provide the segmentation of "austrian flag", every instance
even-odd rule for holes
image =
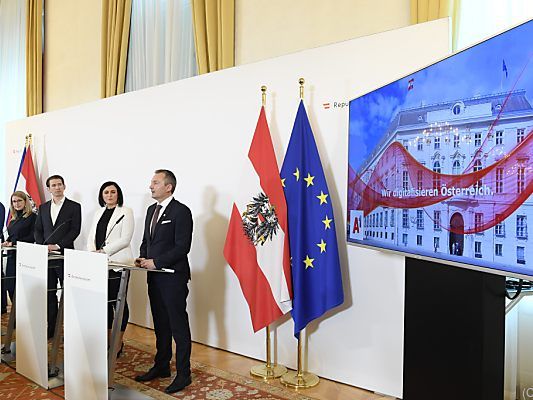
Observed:
[[[224,248],[224,256],[238,278],[242,290],[249,307],[254,332],[264,328],[286,313],[291,310],[291,292],[290,255],[288,242],[287,219],[287,207],[268,125],[266,119],[264,107],[262,107],[249,151],[248,158],[251,164],[245,171],[232,211]]]

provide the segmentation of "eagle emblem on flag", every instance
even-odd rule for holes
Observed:
[[[268,197],[262,192],[255,196],[251,202],[247,204],[246,209],[242,214],[242,222],[245,235],[250,239],[254,246],[263,245],[268,240],[272,240],[273,235],[276,235],[279,225],[278,219],[275,211],[275,207],[270,202]]]

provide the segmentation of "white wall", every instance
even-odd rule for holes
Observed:
[[[321,156],[335,208],[346,298],[345,305],[309,325],[307,368],[321,376],[398,397],[402,396],[404,264],[403,257],[345,245],[344,226],[346,201],[348,108],[334,107],[333,103],[342,103],[429,64],[448,53],[448,20],[440,20],[225,70],[34,117],[7,125],[8,182],[14,179],[18,158],[11,153],[22,145],[24,136],[30,130],[35,136],[36,163],[42,183],[48,174],[57,173],[65,176],[68,196],[82,203],[84,230],[76,245],[82,248],[87,233],[89,216],[97,207],[97,189],[104,180],[113,179],[122,184],[127,204],[133,207],[137,224],[133,246],[138,249],[145,209],[151,202],[148,187],[154,168],[171,168],[178,177],[177,198],[192,208],[195,226],[193,245],[190,257],[192,268],[189,302],[189,312],[194,340],[256,358],[264,358],[264,335],[252,332],[247,306],[235,276],[223,259],[222,250],[234,193],[239,190],[240,166],[247,165],[246,157],[259,112],[261,84],[268,85],[267,114],[280,166],[298,105],[298,77],[306,78],[305,100]],[[291,367],[296,365],[296,342],[292,335],[292,322],[286,317],[275,332],[278,361]],[[139,274],[131,282],[132,321],[141,324],[149,323],[144,277]],[[333,105],[328,110],[322,106],[327,101]]]

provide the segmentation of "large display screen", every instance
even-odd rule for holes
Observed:
[[[513,274],[533,276],[533,67],[533,20],[530,21],[367,94],[351,101],[349,109],[348,223],[347,238],[349,242],[502,271]]]

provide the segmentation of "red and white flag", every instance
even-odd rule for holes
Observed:
[[[34,203],[35,208],[38,208],[41,204],[41,200],[38,181],[36,175],[32,157],[31,146],[29,145],[24,149],[16,181],[14,191],[24,191],[30,196],[30,200]]]
[[[243,177],[232,211],[224,248],[224,255],[228,263],[236,274],[250,311],[254,332],[259,331],[292,309],[291,300],[292,296],[287,221],[287,207],[281,180],[264,108],[262,107],[247,158],[251,163],[244,173],[248,172],[247,176]]]
[[[412,78],[408,81],[408,85],[407,90],[409,91],[413,89],[414,89],[414,78]]]

